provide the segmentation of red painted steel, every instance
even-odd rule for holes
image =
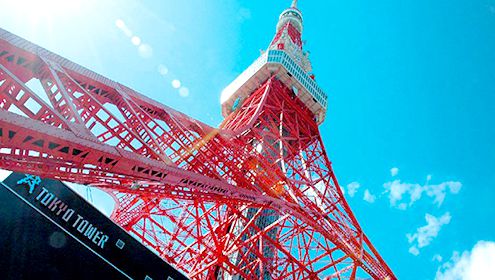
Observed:
[[[0,29],[0,168],[95,186],[104,189],[115,198],[116,206],[111,218],[165,259],[195,279],[319,279],[351,279],[367,276],[377,279],[397,279],[364,234],[345,200],[326,154],[317,125],[312,115],[287,87],[274,76],[265,81],[217,128],[213,128],[152,100],[120,84],[103,77],[12,34]],[[301,46],[300,33],[288,24],[288,32],[297,45]]]

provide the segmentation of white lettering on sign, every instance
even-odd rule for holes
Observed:
[[[68,204],[63,201],[44,187],[36,189],[40,191],[36,194],[35,200],[48,209],[56,216],[58,216],[89,240],[97,246],[103,249],[106,243],[109,239],[109,236],[107,235],[96,226],[75,211],[74,209],[70,208]],[[42,183],[38,176],[26,175],[26,178],[18,181],[18,184],[26,184],[30,187],[29,194],[33,194],[35,187]]]

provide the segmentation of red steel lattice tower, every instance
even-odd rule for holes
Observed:
[[[357,279],[365,277],[376,279],[397,279],[363,232],[345,200],[325,151],[318,127],[324,121],[328,98],[315,81],[307,53],[302,50],[302,15],[294,0],[292,6],[280,14],[275,36],[265,52],[221,93],[222,111],[225,119],[219,128],[213,128],[157,102],[125,86],[95,73],[12,34],[0,28],[0,168],[99,187],[107,191],[117,201],[112,219],[150,248],[193,279]]]

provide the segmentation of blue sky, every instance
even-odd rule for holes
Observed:
[[[306,49],[310,51],[316,79],[329,96],[329,109],[326,120],[320,127],[327,150],[350,204],[362,226],[399,279],[470,279],[483,279],[471,273],[490,273],[480,268],[479,258],[495,265],[495,225],[495,147],[495,14],[495,0],[445,1],[408,0],[400,1],[303,1],[299,4],[304,16]],[[288,0],[137,1],[81,1],[68,4],[60,0],[34,1],[20,0],[1,3],[0,26],[80,64],[133,88],[165,104],[214,126],[221,122],[219,98],[221,90],[256,58],[272,38],[279,13],[290,4]],[[131,35],[140,37],[131,41]]]

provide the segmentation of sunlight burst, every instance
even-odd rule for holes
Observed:
[[[72,14],[79,11],[81,8],[82,0],[46,0],[42,1],[36,0],[17,0],[17,6],[22,7],[24,12],[28,14],[28,18],[35,22],[42,20],[50,20],[52,17],[65,15]]]

